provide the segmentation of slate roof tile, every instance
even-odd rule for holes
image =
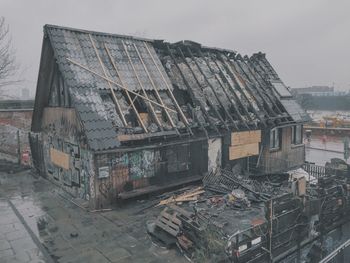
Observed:
[[[72,103],[78,113],[88,140],[89,146],[94,150],[103,150],[118,147],[117,134],[118,127],[114,127],[116,120],[112,120],[108,112],[108,108],[101,96],[104,90],[109,89],[108,83],[100,77],[68,61],[68,58],[102,75],[104,74],[100,61],[96,54],[93,42],[106,71],[107,76],[118,83],[122,81],[129,90],[139,91],[141,88],[128,58],[129,55],[143,88],[147,90],[153,90],[153,86],[146,72],[136,51],[136,46],[158,91],[165,91],[168,87],[173,89],[173,83],[181,89],[187,90],[185,82],[172,61],[166,59],[156,52],[154,46],[150,45],[151,40],[138,39],[131,37],[46,25],[44,31],[49,37],[59,69],[71,94]],[[264,55],[260,53],[248,58],[240,58],[236,60],[225,57],[226,63],[213,59],[220,50],[203,47],[208,54],[212,53],[212,57],[208,57],[211,69],[208,68],[207,64],[202,57],[194,60],[187,53],[186,62],[178,65],[185,75],[186,82],[193,88],[194,100],[206,102],[206,97],[211,97],[210,101],[217,106],[230,103],[227,99],[221,102],[216,99],[207,81],[208,78],[212,86],[223,88],[220,86],[231,87],[229,92],[237,93],[240,100],[235,102],[250,103],[256,110],[265,109],[262,100],[270,97],[279,100],[266,83],[272,80],[281,80],[266,59]],[[293,100],[284,100],[283,105],[285,109],[295,121],[302,121],[306,118]],[[248,81],[245,92],[237,84],[231,73],[227,69],[227,63],[231,67],[237,67],[237,71],[242,81]],[[116,63],[121,79],[118,78],[115,70],[105,49],[105,44],[109,49],[112,59]],[[250,94],[251,90],[259,88],[264,90],[264,96],[257,94]],[[155,61],[155,65],[145,46],[146,43]],[[249,68],[256,73],[254,78],[248,73]],[[112,84],[114,90],[118,90],[121,88]],[[223,98],[226,94],[218,92],[219,96]],[[190,66],[194,73],[185,65],[187,62]],[[214,76],[221,79],[221,85]],[[196,65],[195,61],[200,65],[200,70]],[[193,78],[193,74],[197,75],[197,79]],[[124,50],[124,44],[129,54]],[[89,40],[91,35],[93,43]],[[175,50],[177,44],[173,44]],[[249,82],[250,77],[253,83]]]

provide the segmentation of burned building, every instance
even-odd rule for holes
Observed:
[[[300,166],[304,163],[305,156],[302,135],[302,125],[308,118],[262,53],[257,53],[248,58],[230,50],[206,47],[194,42],[186,41],[175,43],[46,25],[44,29],[44,34],[30,140],[33,159],[36,167],[41,174],[55,181],[72,194],[90,201],[91,207],[104,207],[119,198],[128,198],[158,190],[183,184],[200,179],[207,172],[221,166],[228,167],[238,163],[248,172],[274,173]]]

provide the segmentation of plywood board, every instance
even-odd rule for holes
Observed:
[[[298,190],[299,196],[304,196],[306,193],[306,178],[304,177],[300,178],[298,180]]]
[[[50,155],[51,161],[54,165],[58,166],[67,170],[69,169],[69,162],[70,158],[69,154],[67,154],[61,151],[57,150],[53,148],[50,148]]]
[[[231,144],[232,146],[250,144],[257,143],[261,142],[261,130],[255,130],[253,131],[235,132],[231,133]]]
[[[229,148],[229,159],[232,160],[238,159],[250,156],[258,155],[259,153],[259,143],[252,143],[250,144],[241,145],[231,146]]]

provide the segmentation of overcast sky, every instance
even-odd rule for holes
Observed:
[[[106,32],[133,35],[150,38],[164,39],[168,41],[191,40],[210,46],[232,49],[247,55],[260,51],[266,53],[269,60],[286,85],[293,87],[302,87],[310,85],[334,85],[337,89],[350,90],[350,1],[346,0],[244,0],[240,1],[228,0],[171,0],[124,0],[94,0],[0,0],[0,16],[4,16],[9,24],[18,60],[25,69],[25,84],[34,95],[38,72],[44,24],[52,24]]]

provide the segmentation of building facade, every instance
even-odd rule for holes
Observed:
[[[218,167],[231,167],[239,163],[247,172],[276,173],[302,165],[305,159],[301,125],[307,120],[307,116],[293,98],[290,92],[261,52],[245,58],[233,51],[207,47],[191,41],[183,41],[171,44],[160,40],[153,40],[46,25],[44,29],[44,35],[40,67],[32,123],[31,146],[34,162],[39,172],[60,185],[75,196],[88,200],[93,208],[103,208],[119,199],[129,198],[198,180],[205,174]]]

